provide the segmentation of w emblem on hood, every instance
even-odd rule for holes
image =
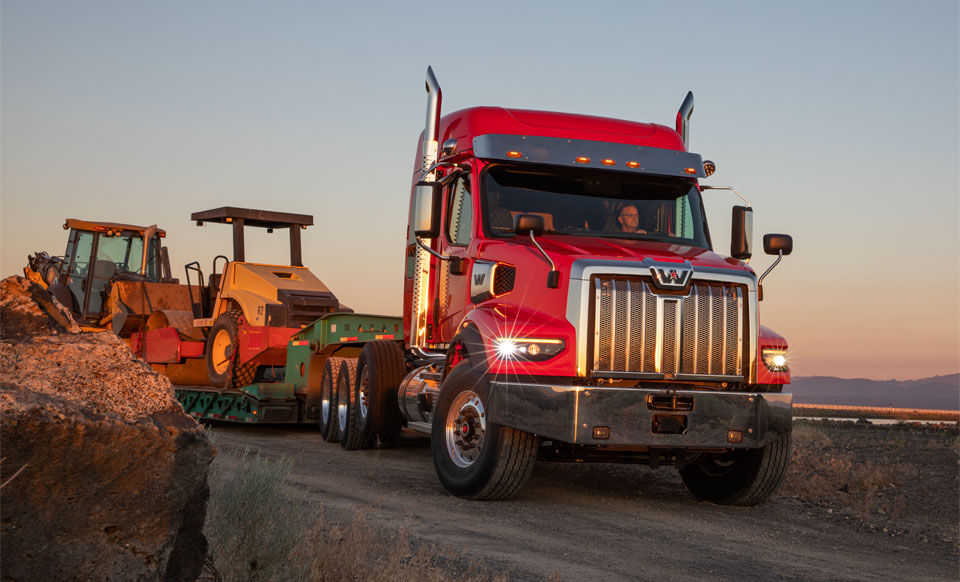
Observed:
[[[652,274],[654,275],[656,286],[665,289],[682,289],[686,287],[689,282],[692,275],[692,267],[688,264],[677,265],[661,266],[659,265],[650,267]]]

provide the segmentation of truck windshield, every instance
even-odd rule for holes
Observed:
[[[576,236],[650,240],[708,248],[699,191],[691,180],[611,171],[498,165],[488,168],[482,175],[484,209],[482,209],[484,229],[487,236],[514,236],[514,218],[521,213],[536,214],[544,217],[545,233]]]

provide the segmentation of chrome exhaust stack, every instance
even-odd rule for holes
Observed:
[[[438,82],[431,67],[429,65],[426,74],[426,90],[428,95],[427,104],[426,120],[422,153],[421,171],[424,175],[422,180],[429,182],[436,180],[434,172],[427,173],[436,162],[438,158],[438,136],[441,111],[442,93]]]
[[[435,166],[438,156],[439,127],[442,93],[431,66],[427,66],[425,87],[428,95],[425,127],[421,153],[420,182],[434,182],[436,178]],[[427,311],[427,290],[431,266],[430,253],[421,247],[416,249],[415,270],[413,285],[412,325],[410,327],[408,345],[414,348],[422,348],[426,345]]]
[[[689,132],[690,120],[694,107],[694,99],[692,91],[689,90],[677,114],[676,123],[676,130],[681,136],[685,149],[689,152]]]

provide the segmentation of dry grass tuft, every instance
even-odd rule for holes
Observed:
[[[467,581],[506,580],[506,576],[495,576],[474,559],[469,559],[449,548],[441,548],[412,541],[404,528],[386,532],[368,523],[366,514],[360,511],[349,523],[327,523],[322,510],[310,510],[309,504],[290,501],[284,491],[284,485],[292,467],[292,460],[285,458],[270,460],[244,450],[233,453],[229,464],[221,456],[211,465],[210,479],[211,493],[205,530],[212,551],[200,581],[208,582],[311,581],[358,581],[439,582],[454,578]],[[225,469],[226,464],[237,465],[233,470]]]

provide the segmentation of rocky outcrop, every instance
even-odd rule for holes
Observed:
[[[68,314],[34,285],[16,276],[0,282],[0,457],[0,566],[3,581],[36,580],[196,580],[208,550],[202,530],[208,493],[205,475],[214,453],[200,426],[182,412],[168,379],[133,357],[126,344],[110,332],[81,333]]]

